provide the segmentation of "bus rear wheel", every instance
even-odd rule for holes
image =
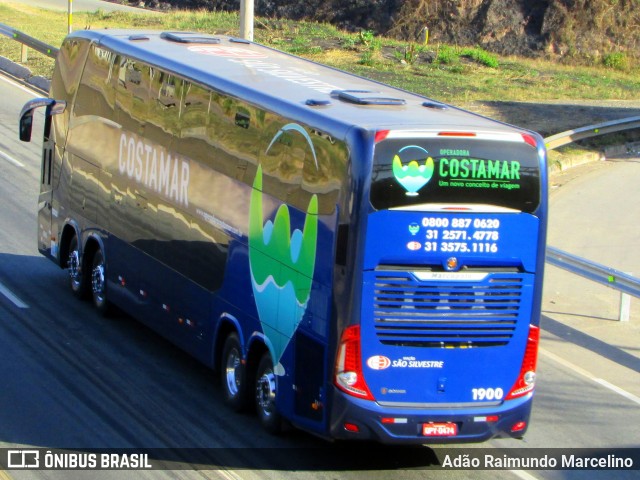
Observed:
[[[69,245],[69,253],[67,261],[67,268],[69,275],[69,283],[72,293],[78,298],[83,299],[87,297],[88,291],[88,283],[83,273],[78,237],[74,235]]]
[[[282,416],[277,412],[276,405],[276,396],[277,382],[272,359],[270,352],[266,351],[263,355],[258,366],[255,385],[255,397],[257,414],[261,424],[269,433],[276,434],[280,433],[282,426]]]
[[[106,293],[106,278],[105,274],[106,267],[103,253],[99,248],[94,254],[92,263],[91,278],[92,299],[95,307],[101,315],[107,315],[109,308],[109,304]]]
[[[249,394],[248,392],[246,366],[243,362],[241,344],[237,334],[234,332],[228,335],[225,341],[222,353],[222,362],[221,375],[224,403],[234,411],[238,412],[244,410],[247,405]]]

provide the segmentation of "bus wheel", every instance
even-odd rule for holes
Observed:
[[[74,236],[71,241],[69,247],[69,254],[67,262],[67,267],[69,275],[69,282],[71,290],[75,296],[82,299],[86,297],[88,292],[88,284],[82,273],[82,268],[79,247],[78,237]]]
[[[237,412],[241,411],[246,407],[248,395],[246,365],[242,361],[242,354],[241,345],[237,334],[234,332],[228,335],[225,341],[222,353],[222,370],[221,368],[223,395],[225,404],[233,410]]]
[[[92,297],[94,306],[102,315],[106,315],[109,309],[109,303],[106,296],[105,264],[105,263],[102,251],[99,249],[94,253],[91,272],[91,279]]]
[[[280,432],[282,424],[282,420],[281,416],[276,409],[276,392],[277,384],[271,355],[268,351],[263,354],[257,370],[255,389],[256,404],[257,414],[262,425],[269,433],[276,434]]]

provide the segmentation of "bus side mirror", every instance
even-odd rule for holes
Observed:
[[[48,119],[53,115],[59,114],[64,112],[66,108],[66,101],[58,101],[48,98],[36,98],[26,103],[22,109],[19,119],[19,137],[21,141],[30,143],[33,125],[33,114],[34,110],[40,107],[46,107],[45,115]],[[45,123],[50,126],[50,121]],[[48,132],[44,133],[48,136]]]
[[[29,110],[29,111],[22,115],[19,122],[19,137],[21,141],[26,142],[30,142],[31,138],[33,123],[33,110]]]

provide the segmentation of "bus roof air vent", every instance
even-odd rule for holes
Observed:
[[[136,34],[138,35],[133,35],[129,36],[129,40],[132,41],[147,41],[151,39],[146,35],[142,34]]]
[[[406,100],[399,98],[381,96],[381,92],[370,91],[366,90],[336,90],[330,93],[331,95],[345,101],[360,105],[402,105],[406,104]]]
[[[324,99],[307,99],[305,103],[308,106],[326,106],[331,104],[332,103],[328,100]]]
[[[446,105],[438,102],[430,101],[426,101],[422,103],[423,108],[424,107],[439,110],[447,110],[449,107]]]
[[[235,37],[231,37],[230,39],[229,37],[229,42],[234,43],[247,44],[251,44],[251,41],[250,41],[246,39]]]
[[[164,32],[159,36],[163,39],[170,41],[179,43],[192,44],[219,44],[220,40],[219,38],[207,35],[203,35],[198,33],[180,32]]]

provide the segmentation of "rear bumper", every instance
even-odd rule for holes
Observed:
[[[532,393],[518,399],[503,402],[501,405],[477,408],[454,408],[438,409],[432,408],[382,407],[376,402],[357,399],[349,396],[335,389],[334,394],[333,416],[330,428],[332,437],[338,439],[373,440],[388,444],[438,444],[483,442],[496,437],[504,437],[521,438],[526,431],[532,407]],[[450,437],[427,437],[422,435],[422,425],[431,422],[452,422],[457,424],[458,435]],[[512,432],[513,427],[520,422],[525,422],[524,428]],[[499,416],[497,421],[486,421],[486,416]],[[383,423],[383,418],[388,419],[396,419],[394,423]],[[349,424],[349,428],[345,428],[345,424]],[[355,425],[358,431],[353,431]]]

